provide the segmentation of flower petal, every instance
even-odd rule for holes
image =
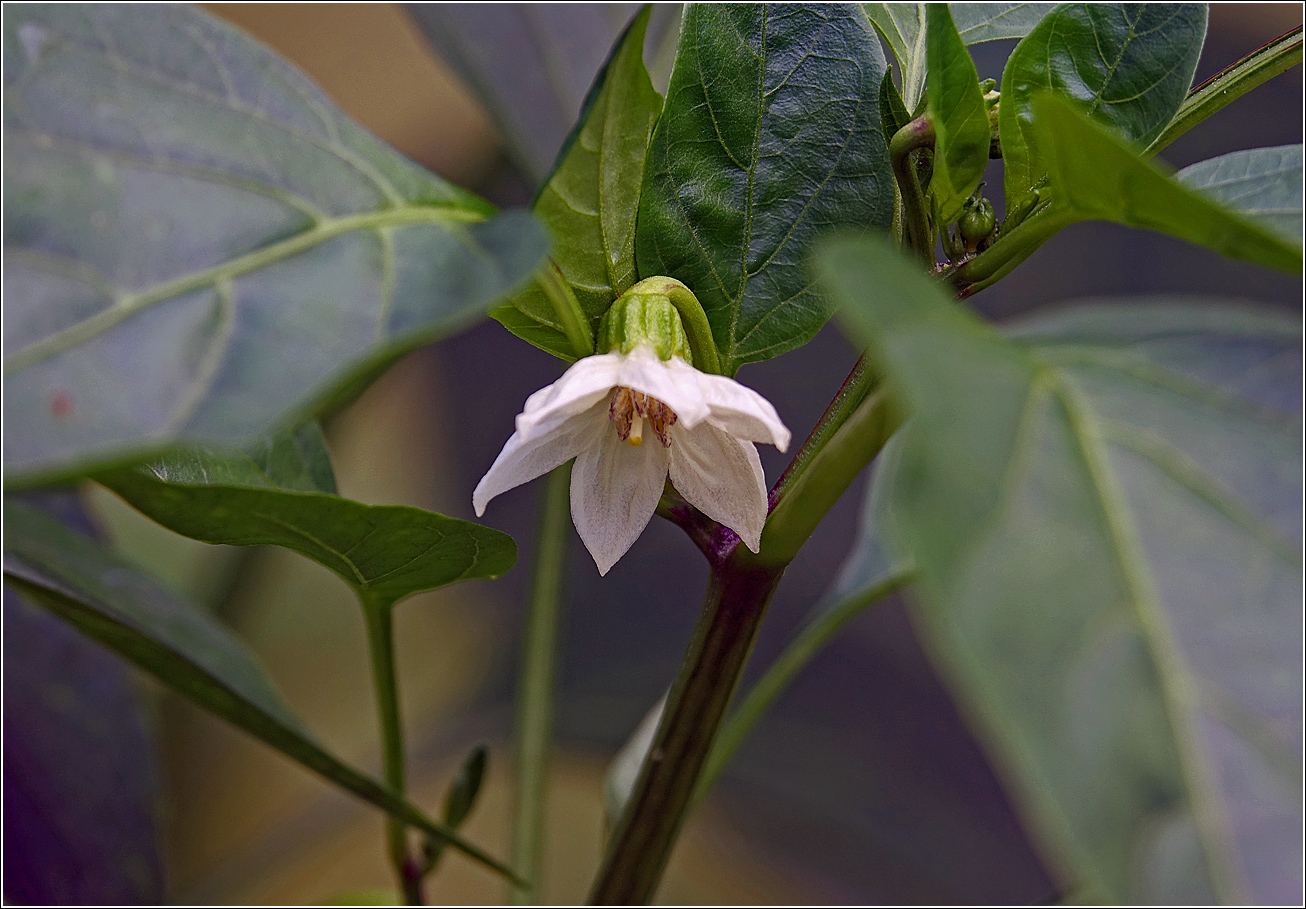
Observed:
[[[682,496],[706,515],[735,531],[751,551],[757,552],[767,515],[767,495],[764,476],[756,448],[751,442],[743,441],[708,422],[691,429],[675,428],[671,449],[670,477],[673,485]]]
[[[572,517],[579,535],[595,561],[601,575],[605,574],[630,547],[649,523],[663,491],[668,469],[668,452],[654,438],[635,448],[621,441],[615,431],[606,431],[597,442],[580,453],[573,468],[570,490]]]
[[[616,385],[625,358],[620,354],[613,353],[582,358],[575,363],[556,381],[530,395],[516,421],[516,432],[527,440],[539,433],[547,433],[570,417],[585,411],[607,396],[612,387]]]
[[[768,442],[783,452],[789,445],[791,433],[780,419],[774,407],[762,395],[730,378],[702,373],[699,382],[710,409],[712,422],[735,437],[755,442]]]
[[[640,345],[624,358],[617,383],[648,395],[661,401],[675,411],[679,422],[687,426],[695,426],[709,415],[709,409],[698,380],[703,374],[680,358],[674,357],[667,361],[662,361],[651,347]]]
[[[473,503],[476,516],[482,516],[489,501],[499,494],[540,476],[574,457],[583,450],[597,446],[601,432],[613,436],[607,414],[607,402],[603,401],[586,411],[561,422],[550,431],[525,439],[520,431],[513,433],[490,468],[474,490]]]

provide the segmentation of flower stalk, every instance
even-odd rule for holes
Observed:
[[[670,694],[651,749],[613,836],[589,900],[594,904],[631,904],[648,902],[653,895],[692,798],[696,782],[728,704],[736,688],[766,610],[785,567],[743,566],[729,560],[713,567],[703,605],[685,660]]]
[[[392,621],[393,603],[372,598],[365,593],[360,593],[366,623],[382,738],[385,783],[395,794],[403,796],[406,791],[404,748],[394,656]],[[406,825],[394,816],[388,816],[386,822],[387,851],[407,905],[420,905],[424,903],[421,866],[409,852]]]
[[[568,537],[568,493],[571,469],[563,464],[549,475],[543,496],[529,612],[526,627],[516,719],[514,774],[516,783],[512,854],[513,869],[527,883],[512,887],[511,898],[517,904],[535,904],[538,900],[538,884],[542,863],[545,794],[553,714],[554,671],[562,587]]]

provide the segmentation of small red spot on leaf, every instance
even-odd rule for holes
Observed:
[[[63,392],[56,392],[51,396],[50,403],[50,408],[53,414],[58,417],[65,417],[70,416],[73,410],[73,402],[69,395]]]

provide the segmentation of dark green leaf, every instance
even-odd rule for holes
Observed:
[[[1301,144],[1239,151],[1194,164],[1178,172],[1176,179],[1184,185],[1212,199],[1227,209],[1235,211],[1252,221],[1286,238],[1300,242],[1303,232],[1303,157]]]
[[[891,506],[899,537],[917,562],[918,626],[954,693],[975,722],[1055,867],[1093,900],[1136,903],[1293,902],[1301,887],[1301,334],[1296,318],[1229,307],[1135,301],[1086,308],[1024,328],[1016,342],[1001,337],[878,240],[833,243],[820,260],[822,274],[911,414]]]
[[[962,205],[976,188],[988,163],[991,133],[987,110],[974,64],[954,25],[946,4],[928,4],[927,55],[927,100],[935,134],[935,150],[930,188],[942,224],[951,223],[961,214]]]
[[[176,533],[204,542],[237,545],[277,545],[299,552],[335,572],[362,596],[390,605],[413,593],[472,578],[494,578],[508,570],[515,561],[516,547],[510,536],[486,527],[408,506],[374,506],[298,486],[280,485],[276,476],[254,469],[247,456],[196,449],[168,456],[145,467],[116,470],[95,478],[144,514]]]
[[[878,111],[879,82],[885,70],[881,50],[864,15],[854,6],[732,5],[700,4],[687,8],[664,112],[656,128],[646,170],[635,239],[639,276],[669,275],[686,283],[704,306],[728,376],[743,363],[775,356],[807,341],[830,316],[828,304],[811,289],[801,264],[816,236],[838,227],[887,228],[892,216],[894,188]]]
[[[948,4],[954,22],[962,40],[968,46],[995,40],[1022,38],[1035,28],[1044,16],[1057,7],[1056,3],[1027,3],[954,3]]]
[[[1032,104],[1037,93],[1050,91],[1074,100],[1095,118],[1105,123],[1128,144],[1144,147],[1166,128],[1188,92],[1204,41],[1207,21],[1206,4],[1062,4],[1044,18],[1019,44],[1006,64],[1001,83],[1000,126],[1007,208],[1010,212],[1047,170],[1031,138],[1035,116]]]
[[[344,763],[316,743],[282,701],[251,654],[227,630],[203,613],[91,541],[23,503],[6,499],[4,514],[4,581],[30,602],[44,607],[195,702],[237,726],[321,776],[421,830],[444,837],[460,851],[512,878],[511,871],[373,780]]]
[[[1290,272],[1302,272],[1302,252],[1300,246],[1232,212],[1162,173],[1100,126],[1090,121],[1061,98],[1045,94],[1035,99],[1036,120],[1031,131],[1049,173],[1056,210],[1079,219],[1095,218],[1160,231],[1200,245],[1222,254]]]
[[[643,62],[642,53],[650,11],[647,7],[628,27],[594,83],[571,141],[565,145],[554,170],[534,203],[534,211],[544,223],[553,241],[553,258],[573,290],[588,322],[591,335],[615,298],[635,283],[635,224],[647,146],[663,100],[653,88]],[[494,317],[517,335],[567,360],[577,356],[548,297],[536,282],[528,288],[491,312]]]
[[[359,370],[372,372],[405,350],[465,324],[531,273],[545,252],[545,238],[528,216],[509,216],[481,225],[491,207],[402,158],[342,115],[313,84],[271,52],[201,10],[186,6],[30,4],[5,16],[5,338],[6,482],[32,483],[83,475],[93,466],[149,454],[174,441],[204,441],[239,446],[295,415],[310,411]]]
[[[879,102],[882,127],[885,136],[886,144],[891,142],[893,135],[910,121],[911,117],[905,106],[902,98],[891,77],[891,72],[886,70],[886,75],[881,81]]]

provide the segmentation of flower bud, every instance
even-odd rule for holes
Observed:
[[[987,199],[981,198],[975,201],[967,203],[966,209],[958,223],[959,232],[968,250],[974,250],[977,245],[992,234],[996,226],[995,210]]]
[[[626,356],[639,345],[647,345],[653,348],[663,361],[677,355],[693,366],[690,344],[679,313],[666,294],[628,291],[613,304],[600,323],[596,349],[601,352],[619,352]]]

